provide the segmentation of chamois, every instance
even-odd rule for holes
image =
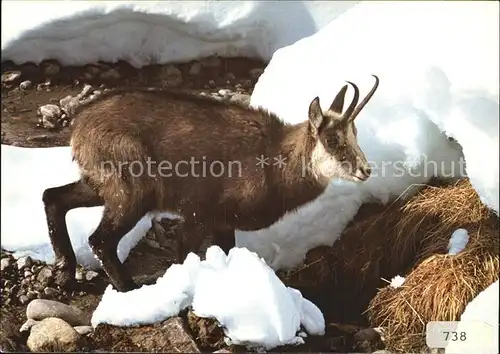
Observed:
[[[256,230],[268,227],[293,210],[313,200],[323,192],[333,177],[360,182],[368,180],[371,171],[364,154],[358,145],[354,120],[378,88],[379,79],[374,74],[375,84],[358,106],[359,88],[349,81],[340,89],[328,110],[323,113],[318,96],[310,102],[307,121],[297,124],[287,124],[274,114],[266,111],[178,91],[118,90],[103,94],[76,115],[71,138],[72,155],[82,171],[80,180],[63,186],[46,189],[43,196],[49,234],[55,255],[56,283],[66,287],[74,280],[76,261],[65,222],[65,215],[69,210],[80,207],[104,206],[103,216],[98,226],[89,238],[89,244],[115,288],[123,293],[138,287],[117,256],[117,246],[122,237],[131,230],[143,216],[168,211],[180,215],[184,220],[179,233],[177,259],[181,262],[189,251],[198,252],[204,235],[212,235],[214,242],[227,252],[235,244],[234,230]],[[342,114],[348,83],[355,92],[352,101]]]

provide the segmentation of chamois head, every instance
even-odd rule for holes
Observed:
[[[357,132],[354,122],[356,117],[372,97],[378,87],[379,79],[374,74],[375,82],[374,86],[362,101],[357,105],[359,98],[359,89],[354,83],[347,81],[354,89],[353,100],[342,115],[345,96],[348,86],[343,86],[334,99],[330,107],[326,112],[322,111],[318,97],[314,98],[310,104],[308,113],[309,119],[309,131],[315,145],[312,151],[310,168],[315,177],[323,181],[328,181],[335,177],[353,181],[365,181],[369,178],[371,171],[365,156],[357,143]]]

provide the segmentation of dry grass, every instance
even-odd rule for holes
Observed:
[[[500,265],[499,248],[499,219],[484,207],[468,181],[464,180],[452,186],[442,188],[428,187],[402,207],[392,231],[388,233],[390,242],[386,244],[387,259],[381,260],[387,269],[393,269],[395,274],[398,267],[406,268],[407,258],[413,256],[412,266],[402,287],[395,289],[388,286],[379,291],[371,301],[367,312],[371,325],[384,327],[387,350],[400,352],[419,351],[425,347],[425,324],[432,320],[451,321],[458,320],[466,305],[479,293],[499,278]],[[464,251],[454,256],[446,255],[446,249],[451,233],[458,228],[465,228],[469,234],[469,242]],[[400,269],[399,273],[407,273]]]

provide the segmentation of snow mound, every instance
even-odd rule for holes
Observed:
[[[239,232],[237,244],[259,253],[274,268],[291,268],[301,263],[308,250],[319,245],[332,245],[363,203],[372,201],[384,203],[415,190],[433,177],[461,177],[468,175],[484,203],[498,212],[498,176],[499,66],[498,2],[362,2],[340,16],[315,34],[276,51],[253,91],[250,105],[263,107],[279,115],[287,122],[294,123],[306,120],[308,104],[318,95],[325,110],[347,79],[358,85],[362,95],[372,87],[375,73],[380,79],[380,85],[373,98],[356,120],[359,143],[373,167],[373,174],[366,183],[359,185],[350,182],[334,181],[322,196],[267,229],[249,233]],[[461,145],[447,139],[453,136]],[[347,100],[353,95],[350,88]]]
[[[83,65],[101,60],[111,62],[124,60],[137,67],[153,64],[160,64],[176,61],[187,61],[211,55],[258,57],[268,61],[275,50],[313,33],[351,7],[355,6],[357,2],[343,1],[332,2],[310,1],[272,2],[258,1],[157,1],[153,2],[137,1],[85,1],[57,2],[3,1],[2,6],[2,59],[20,63],[30,61],[37,63],[45,59],[56,59],[64,65]]]
[[[176,315],[185,308],[192,306],[194,313],[200,317],[217,319],[232,344],[245,345],[250,348],[260,348],[268,350],[281,345],[291,345],[304,343],[299,333],[301,324],[310,335],[323,335],[325,330],[325,322],[321,311],[312,303],[303,297],[299,291],[285,286],[274,273],[258,255],[243,248],[232,248],[227,256],[218,246],[212,246],[206,250],[206,259],[202,262],[197,255],[190,253],[183,264],[174,264],[152,285],[145,285],[138,289],[120,294],[109,285],[92,317],[92,323],[94,327],[101,323],[123,326],[155,323]]]
[[[448,246],[448,254],[451,255],[455,255],[463,251],[467,245],[469,240],[469,236],[467,230],[461,228],[454,231],[450,238]]]
[[[54,255],[49,236],[42,196],[45,189],[63,185],[79,180],[79,170],[77,164],[72,162],[71,151],[70,147],[38,148],[24,148],[1,144],[1,150],[1,229],[1,244],[4,249],[16,251],[15,256],[29,255],[33,258],[50,263],[54,262]],[[93,207],[91,208],[79,208],[69,211],[66,216],[67,227],[78,262],[84,266],[95,269],[101,266],[95,258],[88,243],[88,237],[96,228],[102,217],[103,207]],[[131,250],[144,235],[151,226],[151,216],[147,215],[120,241],[118,248],[118,257],[123,262]]]
[[[492,327],[493,337],[486,337],[483,332],[479,337],[469,336],[467,342],[455,341],[450,341],[445,349],[445,353],[449,354],[454,353],[470,353],[493,354],[498,353],[499,333],[499,282],[498,280],[476,296],[466,307],[462,314],[456,331],[459,332],[465,331],[468,335],[471,331],[471,323],[475,323],[482,322]]]

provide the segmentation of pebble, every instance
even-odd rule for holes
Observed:
[[[23,90],[27,90],[31,88],[32,86],[32,82],[28,80],[21,82],[19,86],[20,89]]]
[[[77,308],[57,301],[44,299],[36,299],[30,302],[26,310],[26,317],[30,319],[39,320],[51,317],[56,317],[68,322],[71,326],[87,325],[89,324],[89,320],[83,312]]]
[[[73,116],[76,112],[77,108],[79,107],[81,103],[79,97],[74,97],[70,95],[68,95],[60,100],[59,103],[63,112],[69,117]]]
[[[38,108],[37,114],[40,116],[41,114],[41,124],[44,128],[51,129],[55,128],[59,119],[62,114],[62,112],[58,105],[51,104],[47,104]]]
[[[30,301],[31,300],[32,300],[37,298],[37,294],[33,291],[32,292],[31,290],[27,292],[26,295]]]
[[[75,273],[75,280],[80,281],[82,281],[84,278],[84,271],[80,268],[78,268]]]
[[[29,302],[30,300],[26,295],[23,295],[19,296],[19,301],[21,304],[25,304]]]
[[[19,331],[21,332],[25,332],[30,330],[34,325],[38,323],[39,322],[32,319],[28,319],[20,328]]]
[[[51,283],[53,278],[53,274],[51,270],[48,266],[45,266],[39,271],[36,277],[36,281],[42,285],[43,287],[47,286]]]
[[[58,292],[55,288],[49,287],[45,287],[43,290],[45,295],[50,296],[52,297],[57,295],[58,293]]]
[[[0,262],[0,268],[1,272],[3,272],[10,268],[12,263],[12,260],[9,258],[2,258]]]
[[[230,94],[231,96],[231,91],[228,89],[220,89],[218,92],[219,95],[225,98],[229,98]]]
[[[97,277],[98,277],[99,274],[97,272],[89,270],[90,271],[87,271],[85,275],[85,279],[88,281],[91,281]]]
[[[251,97],[252,96],[239,93],[235,93],[237,94],[233,94],[230,99],[230,102],[237,102],[245,105],[249,105]]]
[[[2,80],[1,78],[2,83],[12,83],[16,81],[20,78],[22,74],[21,71],[9,71],[2,74]]]
[[[32,273],[30,272],[32,271],[26,270],[24,272],[24,277],[26,278],[31,277]]]
[[[26,343],[29,349],[33,352],[73,352],[78,351],[81,337],[74,328],[62,319],[51,317],[52,318],[47,318],[33,325]]]
[[[92,328],[94,327],[90,326],[86,325],[88,326],[77,326],[73,327],[77,333],[78,331],[78,333],[83,336],[88,334],[92,333],[94,329]]]
[[[28,268],[32,266],[33,262],[32,258],[29,256],[23,256],[25,257],[20,257],[17,261],[17,267],[20,271],[21,270],[25,268]]]

